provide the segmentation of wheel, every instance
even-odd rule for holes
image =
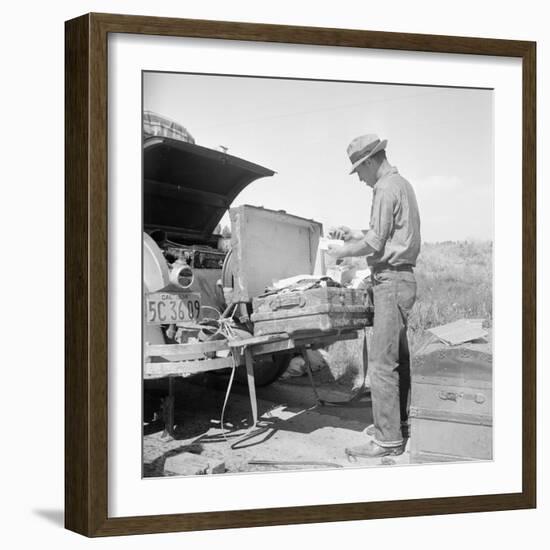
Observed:
[[[290,354],[273,354],[256,357],[254,360],[254,371],[255,385],[258,387],[266,386],[276,381],[285,371],[291,358]],[[241,366],[236,370],[235,377],[235,381],[240,384],[247,384],[247,374],[245,366]]]

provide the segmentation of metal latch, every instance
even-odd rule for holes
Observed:
[[[458,398],[462,398],[468,400],[473,400],[477,404],[483,404],[486,400],[485,394],[479,393],[474,394],[464,393],[459,393],[451,391],[445,391],[441,390],[438,395],[441,400],[446,400],[456,402]]]
[[[479,404],[483,404],[485,402],[486,398],[484,394],[480,393],[476,393],[474,397],[474,399],[475,403]]]
[[[456,402],[459,396],[456,392],[448,391],[443,391],[443,390],[439,392],[439,398],[442,400],[447,400]]]

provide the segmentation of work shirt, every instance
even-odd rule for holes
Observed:
[[[369,229],[365,234],[364,241],[376,251],[367,257],[368,265],[372,268],[394,267],[408,265],[415,266],[421,244],[419,211],[414,191],[410,183],[399,174],[396,168],[392,167],[385,175],[380,178],[374,186]]]

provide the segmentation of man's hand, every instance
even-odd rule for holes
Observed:
[[[333,243],[329,244],[327,250],[327,254],[336,259],[339,259],[345,257],[345,245],[337,244],[331,244]]]
[[[359,230],[353,230],[346,226],[337,226],[339,227],[329,229],[329,237],[333,239],[337,239],[347,241],[354,241],[359,240],[363,238],[363,233]]]

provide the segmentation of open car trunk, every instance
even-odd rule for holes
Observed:
[[[144,229],[149,232],[162,229],[171,238],[183,243],[194,244],[205,244],[209,242],[216,227],[236,196],[248,185],[259,178],[273,175],[274,171],[225,153],[180,140],[164,137],[153,136],[144,138],[144,179],[143,202]]]

